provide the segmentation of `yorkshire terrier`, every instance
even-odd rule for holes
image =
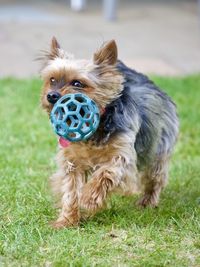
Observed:
[[[155,208],[158,204],[160,194],[167,181],[169,160],[178,135],[179,122],[176,113],[176,107],[168,95],[160,90],[148,77],[129,68],[118,59],[116,42],[112,40],[103,44],[101,48],[95,52],[91,60],[84,60],[76,59],[61,48],[57,40],[53,37],[50,51],[45,52],[43,56],[43,64],[41,75],[44,82],[41,99],[42,106],[49,114],[57,100],[65,94],[80,92],[87,95],[96,102],[101,112],[100,124],[96,132],[89,140],[71,143],[68,147],[59,147],[57,158],[58,171],[51,177],[52,187],[59,200],[60,212],[58,218],[52,225],[56,228],[68,227],[78,225],[82,215],[82,211],[88,211],[88,214],[93,214],[103,207],[109,195],[114,192],[120,192],[124,194],[132,194],[139,190],[143,194],[137,204],[143,207],[150,206]]]

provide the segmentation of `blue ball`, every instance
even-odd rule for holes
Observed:
[[[81,93],[77,93],[75,94],[69,94],[65,95],[58,100],[55,104],[51,112],[50,117],[51,122],[54,130],[56,134],[72,142],[83,141],[88,139],[97,129],[99,125],[100,119],[100,113],[98,108],[95,102],[87,96]]]

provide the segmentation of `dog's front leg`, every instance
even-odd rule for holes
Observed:
[[[84,186],[82,190],[80,201],[80,206],[85,209],[91,212],[94,212],[102,207],[105,201],[108,194],[113,191],[116,187],[120,186],[121,181],[124,176],[126,171],[126,167],[125,160],[123,157],[119,156],[117,157],[112,159],[112,161],[102,166],[94,172],[90,181],[86,184]]]
[[[69,170],[71,171],[66,172],[65,176],[62,177],[62,180],[60,185],[61,203],[61,210],[58,218],[55,222],[51,223],[54,228],[60,228],[74,226],[78,225],[80,219],[80,215],[79,211],[78,202],[79,193],[82,182],[82,177],[81,173],[80,173],[74,169]]]

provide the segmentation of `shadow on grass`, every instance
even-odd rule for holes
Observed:
[[[120,227],[126,228],[131,226],[131,224],[137,225],[139,227],[145,227],[151,225],[158,227],[169,226],[169,224],[174,224],[178,226],[185,223],[185,219],[197,217],[200,209],[200,193],[197,187],[193,188],[193,190],[182,188],[177,191],[168,187],[163,193],[158,207],[156,208],[148,208],[142,209],[138,207],[136,203],[138,199],[138,196],[127,197],[115,196],[112,197],[109,203],[110,207],[99,212],[95,216],[90,218],[86,221],[82,222],[81,227],[87,227],[92,225],[101,226],[108,226],[114,224]]]

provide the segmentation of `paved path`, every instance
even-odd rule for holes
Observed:
[[[18,4],[13,0],[1,0],[0,9],[0,77],[13,75],[19,77],[27,77],[38,74],[39,67],[39,63],[34,61],[40,49],[44,49],[48,47],[51,38],[54,34],[66,50],[73,53],[78,57],[84,58],[91,57],[94,50],[100,46],[103,41],[113,38],[117,41],[119,49],[119,57],[132,67],[142,72],[170,75],[179,75],[196,72],[200,72],[200,19],[198,15],[196,2],[192,0],[188,1],[150,1],[133,1],[123,0],[120,5],[118,22],[108,22],[104,20],[101,10],[101,1],[94,1],[88,5],[88,10],[82,13],[75,13],[71,11],[66,1],[29,1],[29,4],[25,1],[18,0]]]

